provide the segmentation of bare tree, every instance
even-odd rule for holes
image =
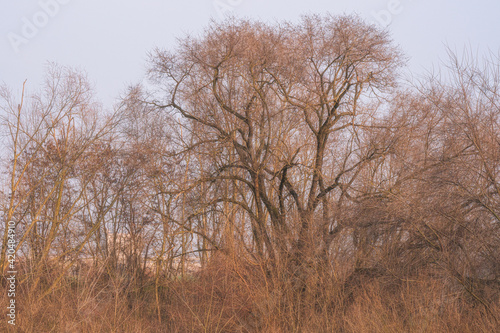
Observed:
[[[221,222],[228,224],[226,238],[251,231],[252,242],[245,245],[250,254],[272,260],[271,271],[277,267],[276,263],[290,262],[295,275],[305,282],[308,275],[306,267],[317,267],[318,259],[326,260],[332,241],[343,225],[342,220],[332,210],[352,198],[352,186],[360,172],[369,162],[380,157],[387,151],[389,142],[379,143],[369,139],[381,96],[390,92],[397,80],[397,69],[404,59],[385,33],[353,16],[305,16],[299,24],[286,23],[274,25],[242,20],[230,20],[220,24],[212,23],[202,36],[184,38],[174,52],[158,50],[152,53],[150,75],[160,91],[147,100],[149,104],[181,116],[186,139],[180,140],[182,149],[198,162],[192,163],[191,180],[183,184],[179,191],[197,190],[202,195],[193,197],[194,211],[191,218],[209,210],[212,229],[217,230]],[[218,218],[219,213],[232,212],[231,218]]]
[[[12,156],[10,170],[12,177],[10,192],[10,202],[5,209],[9,220],[15,220],[19,237],[16,250],[26,250],[25,257],[33,271],[31,287],[36,289],[41,278],[52,264],[63,263],[61,276],[69,269],[95,228],[88,230],[89,234],[81,233],[81,225],[76,217],[86,203],[84,199],[87,187],[98,171],[100,164],[85,164],[95,159],[101,145],[100,141],[108,135],[113,126],[111,121],[102,122],[97,118],[98,106],[93,100],[92,90],[85,77],[76,71],[51,65],[49,69],[45,89],[41,93],[30,96],[28,105],[19,105],[17,109],[9,108],[12,112],[6,120],[6,124],[11,131],[11,140]],[[5,266],[5,241],[3,244],[2,265]]]

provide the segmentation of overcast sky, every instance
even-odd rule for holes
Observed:
[[[85,70],[98,91],[98,96],[108,108],[127,86],[143,79],[148,52],[156,46],[167,48],[175,46],[175,39],[188,33],[199,33],[211,18],[220,19],[227,13],[231,12],[240,17],[256,18],[267,21],[286,20],[296,21],[301,14],[329,12],[333,14],[356,13],[368,21],[389,29],[395,41],[410,58],[409,66],[413,73],[420,74],[446,58],[445,45],[460,51],[466,46],[483,54],[489,51],[498,54],[500,47],[500,0],[479,0],[475,1],[457,0],[290,0],[146,0],[141,1],[121,0],[0,0],[0,83],[5,83],[15,91],[19,91],[23,81],[27,79],[31,90],[38,88],[48,61]]]

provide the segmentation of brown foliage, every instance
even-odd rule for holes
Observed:
[[[431,78],[407,90],[399,87],[398,69],[405,59],[386,33],[354,16],[305,16],[299,23],[272,24],[236,19],[211,24],[201,36],[183,38],[173,52],[157,50],[151,54],[149,75],[156,90],[133,86],[113,114],[106,115],[93,100],[93,93],[84,76],[74,70],[51,67],[44,92],[22,97],[19,106],[5,88],[1,90],[5,129],[9,136],[8,181],[0,198],[4,209],[3,238],[0,265],[5,272],[8,262],[8,220],[16,221],[18,284],[18,330],[28,332],[494,332],[500,321],[500,73],[498,59],[489,59],[482,67],[477,59],[451,57],[448,78]],[[0,298],[2,308],[9,300],[4,292]],[[2,321],[1,331],[13,330]]]

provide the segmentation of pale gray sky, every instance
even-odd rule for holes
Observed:
[[[475,1],[457,0],[309,0],[197,0],[175,1],[147,0],[141,1],[121,0],[0,0],[0,83],[5,83],[15,91],[19,91],[23,81],[27,78],[30,89],[38,88],[47,62],[51,61],[85,70],[97,89],[99,98],[109,107],[126,86],[142,80],[146,65],[147,53],[156,46],[168,48],[173,46],[176,38],[185,34],[200,32],[211,18],[220,19],[227,11],[239,16],[271,21],[280,20],[297,20],[303,13],[357,13],[368,21],[384,26],[388,25],[394,39],[410,58],[410,67],[414,73],[421,74],[433,65],[446,58],[445,44],[460,51],[466,46],[483,53],[491,51],[498,55],[500,48],[500,0],[479,0]]]

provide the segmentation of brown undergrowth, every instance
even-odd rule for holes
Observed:
[[[19,284],[16,300],[18,305],[15,329],[4,320],[0,323],[2,332],[60,332],[428,332],[494,332],[498,327],[497,317],[500,310],[497,292],[487,297],[477,281],[475,289],[483,302],[471,297],[471,290],[449,280],[436,278],[426,274],[406,279],[399,278],[377,269],[356,269],[343,276],[323,276],[319,273],[310,275],[306,284],[308,288],[297,291],[291,278],[272,276],[264,264],[240,259],[216,256],[208,265],[197,273],[182,277],[154,279],[146,274],[140,280],[106,272],[102,269],[88,269],[77,276],[68,277],[44,297],[42,290],[48,283],[41,282],[39,290],[29,290],[29,280]],[[9,302],[4,292],[1,301],[2,308]]]

